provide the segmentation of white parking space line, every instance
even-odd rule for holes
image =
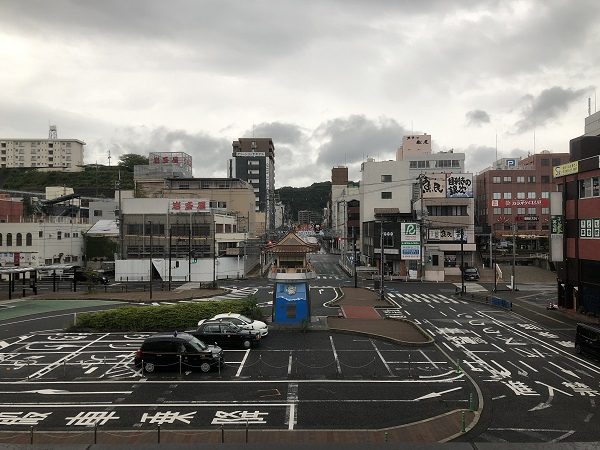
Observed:
[[[288,430],[293,430],[294,426],[297,422],[297,411],[296,406],[298,402],[298,383],[289,383],[287,391],[287,399],[288,405],[286,408],[286,419],[285,423],[288,424]]]
[[[370,341],[373,347],[380,358],[382,362],[388,371],[390,375],[391,376],[395,376],[392,370],[375,344],[371,338]]]
[[[241,373],[247,358],[250,352],[250,350],[249,348],[246,352],[238,370],[235,376],[235,377],[239,377]]]
[[[331,345],[333,352],[335,360],[337,367],[337,373],[340,374],[341,374],[341,367],[336,350],[335,346],[333,342],[333,336],[329,336]]]
[[[288,376],[291,375],[292,368],[292,364],[293,356],[292,351],[290,351],[288,363]]]
[[[420,349],[419,351],[428,362],[436,369],[438,369],[438,367],[434,361],[427,355],[426,354],[423,350]]]

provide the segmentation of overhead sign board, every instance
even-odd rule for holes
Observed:
[[[534,206],[549,207],[549,199],[545,198],[539,199],[524,199],[492,200],[491,203],[491,207],[536,207]]]
[[[420,243],[420,227],[418,223],[401,223],[401,243],[410,242],[415,242]]]
[[[401,259],[406,260],[419,260],[421,257],[421,252],[420,245],[404,245],[404,243],[401,247]]]
[[[421,185],[423,198],[446,198],[446,174],[421,174],[419,178]]]
[[[235,155],[237,157],[265,157],[265,152],[236,152]]]
[[[572,162],[553,167],[553,177],[555,178],[569,175],[573,174],[578,173],[579,169],[579,161]]]

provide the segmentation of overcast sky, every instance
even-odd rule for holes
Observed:
[[[590,96],[593,103],[600,78],[600,2],[596,0],[485,1],[481,0],[338,0],[207,1],[195,0],[0,0],[0,90],[0,137],[28,138],[47,137],[49,123],[57,124],[59,137],[85,140],[85,163],[106,163],[109,148],[115,165],[120,154],[156,151],[185,151],[193,156],[194,176],[225,176],[226,160],[231,157],[231,142],[240,137],[272,137],[275,144],[275,186],[305,186],[330,179],[332,166],[349,165],[351,180],[360,181],[360,163],[369,156],[379,160],[393,159],[405,133],[431,133],[435,151],[465,151],[468,171],[478,172],[494,160],[497,135],[499,157],[520,156],[546,149],[555,152],[568,152],[568,140],[582,134]]]

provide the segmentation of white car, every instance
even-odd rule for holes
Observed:
[[[260,332],[261,337],[265,337],[268,333],[268,325],[264,322],[256,320],[253,320],[241,314],[235,313],[222,313],[214,316],[211,320],[225,320],[229,322],[233,323],[241,328],[246,329],[255,330]],[[200,320],[197,326],[200,326],[205,320]]]

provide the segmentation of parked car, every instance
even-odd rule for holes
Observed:
[[[261,339],[261,335],[258,330],[248,329],[244,329],[230,322],[226,319],[218,320],[206,320],[195,330],[190,330],[186,332],[205,342],[213,342],[217,345],[225,347],[239,347],[248,348],[259,343]]]
[[[578,323],[576,328],[575,347],[575,351],[580,354],[585,353],[600,358],[600,328],[585,324]]]
[[[94,284],[103,284],[105,285],[110,283],[109,279],[107,276],[96,273],[97,272],[76,271],[74,274],[74,279],[78,282],[90,282]]]
[[[464,269],[464,279],[468,281],[470,281],[479,280],[480,276],[477,268],[468,268]]]
[[[241,314],[235,313],[225,313],[221,314],[217,314],[209,320],[225,320],[234,324],[244,329],[255,330],[260,332],[261,337],[264,337],[268,335],[268,325],[264,322],[256,320],[253,320]],[[199,326],[206,320],[200,320],[197,325]]]
[[[156,334],[145,339],[140,349],[135,352],[134,363],[137,367],[143,367],[144,371],[151,373],[158,369],[173,370],[179,370],[181,365],[184,370],[197,369],[203,372],[208,372],[213,367],[223,363],[223,352],[220,347],[206,344],[190,334],[174,332],[169,334]]]

